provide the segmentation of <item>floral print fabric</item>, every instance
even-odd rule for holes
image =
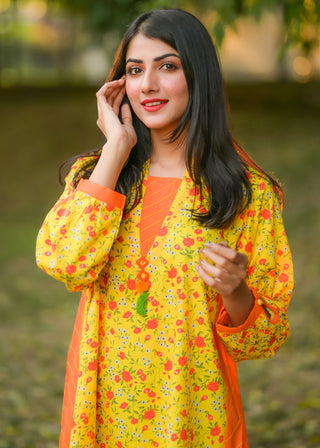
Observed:
[[[277,352],[288,336],[289,328],[286,311],[293,287],[292,262],[278,201],[269,181],[253,170],[247,170],[254,191],[251,203],[229,228],[223,231],[202,226],[191,218],[190,207],[200,205],[199,192],[187,172],[146,258],[141,256],[139,226],[143,201],[130,213],[122,214],[126,197],[84,179],[75,190],[71,180],[83,163],[80,158],[69,174],[64,193],[47,216],[39,233],[37,243],[37,263],[46,272],[64,283],[70,291],[83,290],[77,323],[76,347],[72,346],[73,365],[68,367],[77,374],[67,373],[65,395],[69,393],[70,381],[74,382],[74,396],[64,401],[72,418],[62,425],[60,447],[167,448],[248,447],[237,381],[236,361],[268,357]],[[239,327],[232,327],[219,295],[199,278],[195,267],[199,260],[199,252],[206,242],[225,241],[232,247],[247,254],[249,260],[247,282],[255,297],[255,304],[246,322]],[[138,314],[136,309],[142,283],[147,284],[147,309],[145,317]],[[148,167],[146,163],[144,189],[146,182]],[[146,271],[147,277],[141,276],[141,270]]]

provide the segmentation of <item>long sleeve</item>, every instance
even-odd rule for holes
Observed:
[[[247,283],[255,298],[255,304],[246,322],[238,327],[231,327],[226,310],[222,309],[218,318],[216,328],[219,336],[233,360],[238,361],[242,360],[269,357],[276,353],[288,337],[290,329],[286,312],[293,290],[293,269],[291,255],[282,219],[280,207],[275,193],[270,183],[261,178],[253,187],[254,191],[253,200],[249,208],[240,218],[245,223],[243,232],[239,240],[237,249],[247,254],[249,260]]]
[[[64,282],[69,290],[74,291],[83,289],[95,280],[108,261],[108,256],[113,243],[117,236],[125,203],[125,196],[96,184],[88,180],[81,180],[78,187],[74,190],[72,178],[79,168],[80,160],[72,168],[66,180],[66,186],[62,195],[46,217],[37,237],[36,254],[36,260],[39,267],[47,273],[57,279]]]

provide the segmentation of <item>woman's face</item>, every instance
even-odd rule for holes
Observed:
[[[138,117],[151,131],[167,133],[173,130],[179,122],[186,109],[188,102],[188,90],[187,83],[180,59],[179,55],[175,49],[161,40],[148,38],[142,34],[137,34],[131,41],[128,48],[126,58],[126,90],[127,96],[135,113]]]

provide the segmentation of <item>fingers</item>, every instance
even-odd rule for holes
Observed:
[[[121,78],[104,84],[96,93],[98,114],[97,125],[105,135],[108,139],[108,134],[120,125],[119,116],[119,112],[121,103],[125,95],[125,79]]]
[[[223,241],[217,244],[211,243],[205,243],[205,249],[202,250],[202,253],[212,261],[217,264],[221,264],[222,267],[230,263],[235,264],[247,264],[247,259],[246,255],[235,250],[230,247],[227,243]]]
[[[98,108],[100,108],[107,104],[111,106],[111,107],[118,116],[120,106],[125,94],[125,78],[120,78],[122,79],[112,81],[104,84],[98,91],[96,94],[98,104]]]
[[[128,125],[132,125],[132,116],[131,112],[130,107],[128,104],[124,104],[121,108],[121,116],[123,124]]]
[[[197,269],[199,275],[205,283],[214,288],[219,292],[223,294],[228,294],[238,287],[241,282],[246,278],[246,273],[248,260],[246,255],[238,252],[230,247],[224,242],[217,244],[207,243],[205,248],[200,251],[204,258],[200,259]]]

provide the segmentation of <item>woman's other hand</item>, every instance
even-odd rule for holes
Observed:
[[[200,258],[199,265],[197,269],[199,275],[202,280],[217,291],[221,296],[225,307],[229,315],[232,325],[236,326],[240,325],[245,321],[253,306],[254,300],[253,296],[245,281],[247,274],[247,269],[248,259],[246,255],[233,249],[224,242],[217,243],[219,244],[209,243],[201,251],[203,258]]]

